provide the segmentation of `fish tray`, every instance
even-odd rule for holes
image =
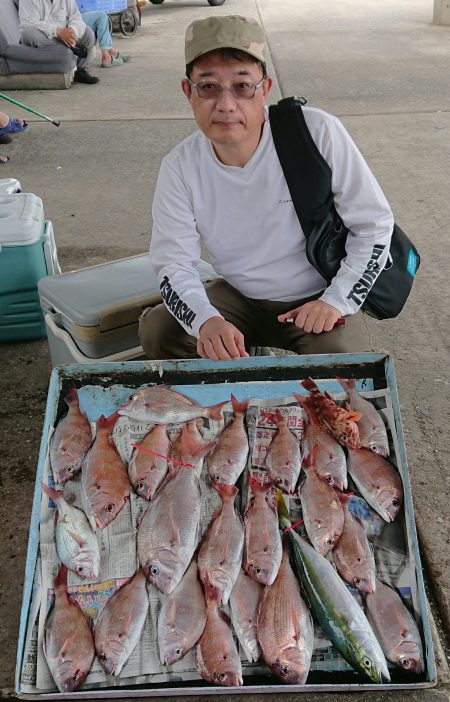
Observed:
[[[214,362],[206,360],[144,361],[63,365],[54,369],[51,376],[37,471],[26,564],[16,666],[16,695],[23,699],[44,699],[67,698],[73,699],[151,697],[239,695],[268,693],[273,695],[299,693],[410,689],[428,688],[436,684],[436,674],[428,609],[423,580],[398,395],[392,359],[386,354],[359,353],[349,354],[244,358],[234,362]],[[395,458],[404,488],[404,507],[398,518],[404,547],[403,557],[409,568],[411,604],[421,634],[424,656],[424,673],[419,675],[409,674],[388,664],[392,682],[375,684],[350,668],[328,642],[328,650],[316,645],[307,685],[284,685],[261,663],[257,671],[247,674],[243,663],[243,687],[214,686],[198,678],[195,669],[189,679],[161,674],[154,683],[140,677],[131,679],[122,671],[123,679],[83,688],[69,695],[36,685],[37,658],[42,636],[38,637],[39,612],[36,603],[40,599],[36,595],[40,588],[41,558],[40,536],[42,500],[41,481],[48,470],[48,445],[53,428],[67,410],[64,397],[74,385],[83,399],[83,409],[92,423],[101,415],[109,416],[137,389],[155,384],[168,384],[204,407],[229,399],[232,392],[240,402],[247,398],[257,398],[270,406],[270,401],[297,393],[305,394],[298,381],[312,377],[321,388],[343,400],[343,391],[336,378],[355,378],[357,391],[372,397],[378,392],[389,397],[391,417],[389,425],[395,437]],[[156,623],[150,619],[149,628]],[[323,664],[324,654],[328,664]]]

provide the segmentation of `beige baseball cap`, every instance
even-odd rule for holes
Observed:
[[[192,22],[187,28],[185,36],[185,60],[187,65],[200,56],[214,50],[228,47],[246,52],[264,64],[266,63],[265,53],[265,36],[262,28],[254,19],[236,15],[214,16]]]

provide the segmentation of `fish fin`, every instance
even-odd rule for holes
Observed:
[[[355,411],[348,411],[347,409],[346,414],[346,418],[355,422],[357,422],[363,417],[362,413]]]
[[[181,541],[179,529],[177,528],[174,516],[172,507],[170,507],[168,518],[168,524],[170,529],[171,535],[171,540],[170,542],[172,547],[176,545],[180,545]]]
[[[65,396],[64,400],[69,407],[73,405],[79,406],[79,402],[78,393],[76,386],[72,386],[72,387]]]
[[[310,392],[315,393],[319,393],[320,391],[316,383],[314,382],[312,378],[308,378],[303,380],[300,382],[301,386]]]
[[[123,622],[120,633],[119,634],[119,638],[127,638],[130,632],[132,625],[133,616],[133,612],[131,608],[127,614]]]
[[[75,639],[76,634],[72,634],[74,635],[67,637],[62,646],[56,657],[57,659],[60,663],[64,663],[66,659],[67,653],[69,646]]]
[[[74,541],[82,548],[85,543],[86,545],[86,541],[78,534],[72,531],[67,532]]]
[[[68,570],[66,566],[62,562],[56,576],[53,582],[54,590],[61,589],[67,590],[67,582]]]
[[[220,421],[222,418],[222,409],[225,404],[227,404],[227,401],[224,401],[211,406],[207,408],[207,415],[211,420]]]
[[[117,410],[107,418],[103,414],[99,417],[96,424],[98,429],[104,427],[112,431],[115,424],[120,417],[121,416]]]
[[[276,420],[276,412],[270,412],[261,408],[260,409],[260,416],[264,419],[265,419],[269,422],[274,425],[277,423]]]
[[[64,498],[64,492],[60,490],[59,491],[52,488],[42,481],[41,480],[41,484],[42,488],[47,495],[55,504],[56,505],[58,501],[61,497]]]
[[[245,414],[247,410],[249,402],[248,400],[241,402],[238,401],[232,393],[231,396],[231,402],[234,414],[241,413]]]
[[[222,483],[211,480],[212,487],[213,486],[221,497],[223,502],[230,501],[234,500],[235,496],[238,494],[239,490],[235,485]]]

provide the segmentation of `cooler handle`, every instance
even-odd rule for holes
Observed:
[[[46,220],[45,222],[44,237],[44,250],[47,267],[48,275],[60,274],[62,271],[58,260],[57,251],[54,235],[53,226],[51,220]]]

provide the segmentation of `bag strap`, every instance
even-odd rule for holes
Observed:
[[[308,237],[314,227],[322,222],[327,212],[333,207],[334,199],[331,189],[331,169],[314,142],[306,123],[302,108],[306,103],[306,98],[294,96],[282,99],[275,105],[269,105],[269,117],[274,144],[292,199],[295,210],[305,236]]]

